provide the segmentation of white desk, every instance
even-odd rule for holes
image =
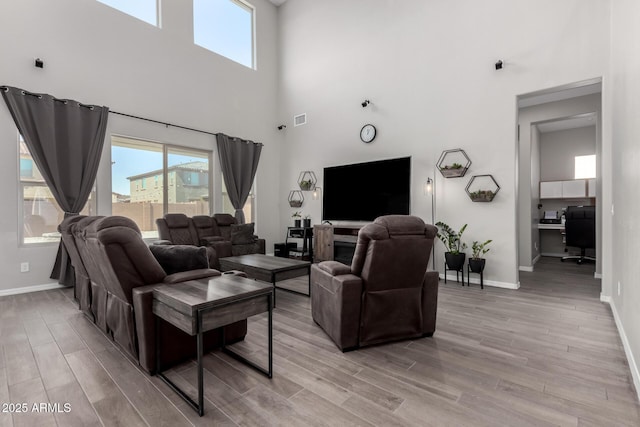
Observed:
[[[564,224],[548,224],[538,223],[536,228],[541,231],[539,236],[540,240],[540,253],[542,256],[561,257],[567,255],[564,253],[565,245],[565,228]]]
[[[539,223],[538,225],[537,223],[537,228],[541,230],[557,230],[564,231],[565,227],[563,224],[547,224]]]

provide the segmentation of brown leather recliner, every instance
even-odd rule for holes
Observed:
[[[198,221],[188,217],[184,214],[180,213],[170,213],[161,218],[156,219],[156,223],[159,235],[161,240],[154,242],[155,244],[174,245],[184,245],[203,246],[207,247],[210,268],[219,268],[219,263],[218,258],[227,256],[231,256],[231,242],[220,236],[216,238],[211,233],[215,232],[212,226],[218,227],[205,219],[212,217],[204,216],[199,217]]]
[[[84,232],[87,249],[93,259],[100,267],[102,274],[97,279],[91,278],[104,287],[106,295],[106,331],[119,346],[148,372],[153,373],[155,368],[156,333],[161,333],[162,348],[160,352],[163,365],[167,366],[195,355],[195,337],[191,337],[164,321],[160,322],[161,330],[156,332],[156,318],[152,311],[153,289],[160,284],[176,283],[192,280],[206,280],[220,275],[219,271],[208,268],[205,248],[188,246],[182,248],[193,253],[189,256],[202,258],[201,268],[167,275],[142,239],[139,229],[133,221],[124,217],[112,216],[96,220],[86,228]],[[225,327],[225,336],[230,341],[236,341],[243,338],[246,333],[246,319]],[[205,351],[219,346],[221,335],[219,329],[205,333]]]
[[[90,312],[94,322],[103,332],[107,333],[106,318],[106,291],[102,283],[104,282],[99,262],[96,261],[88,249],[84,231],[88,227],[94,222],[105,217],[101,216],[88,216],[78,221],[71,230],[73,234],[77,249],[90,281],[90,293],[91,297],[90,304]]]
[[[311,266],[311,298],[313,319],[330,337],[343,352],[359,347],[391,341],[432,335],[435,331],[438,285],[438,272],[427,271],[430,255],[438,228],[424,223],[420,218],[413,216],[392,215],[380,217],[360,230],[354,257],[350,267],[335,261],[327,261]]]
[[[252,232],[248,234],[244,232],[243,227],[253,227],[253,224],[238,225],[235,217],[229,214],[220,213],[213,216],[220,231],[220,235],[226,240],[230,241],[232,246],[232,255],[235,256],[251,254],[265,254],[265,250],[266,244],[265,240],[257,237]]]

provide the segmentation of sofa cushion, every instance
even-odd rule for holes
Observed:
[[[152,253],[167,274],[170,275],[179,272],[200,269],[205,269],[209,267],[206,247],[198,247],[187,245],[151,245],[150,249]]]
[[[172,228],[185,228],[189,227],[189,218],[185,215],[181,213],[169,213],[164,216],[168,226]]]
[[[254,223],[247,224],[231,224],[231,241],[232,245],[251,244],[255,242],[254,229]]]

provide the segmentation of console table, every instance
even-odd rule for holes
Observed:
[[[156,330],[160,329],[160,318],[188,334],[196,336],[197,346],[197,362],[198,392],[197,403],[162,373],[160,354],[160,333],[156,333],[156,374],[201,416],[204,414],[203,373],[203,333],[212,329],[221,328],[222,340],[222,351],[271,378],[273,374],[272,361],[272,328],[273,288],[271,284],[257,281],[231,274],[227,274],[206,280],[194,280],[176,284],[161,285],[153,290],[153,312],[156,316]],[[223,326],[245,319],[264,312],[268,312],[268,365],[266,369],[250,361],[226,347]]]

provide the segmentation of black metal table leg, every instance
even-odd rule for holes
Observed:
[[[224,353],[229,355],[235,359],[249,366],[265,375],[269,378],[273,378],[273,350],[272,327],[273,302],[275,294],[275,289],[273,293],[267,296],[268,300],[268,370],[251,361],[227,347],[226,345],[224,333],[224,327],[222,330],[222,346],[221,348]]]
[[[197,358],[198,380],[198,414],[203,417],[204,411],[204,405],[203,382],[203,354],[204,348],[203,343],[202,320],[201,312],[199,310],[197,313],[198,330],[197,337]]]
[[[276,274],[272,272],[271,275],[271,281],[273,288],[273,306],[275,309],[276,303]]]
[[[202,417],[204,415],[203,396],[203,374],[202,355],[203,351],[202,340],[202,333],[197,334],[198,352],[198,404],[167,377],[162,372],[160,358],[160,345],[161,341],[160,332],[160,318],[156,316],[156,375],[164,382]]]

